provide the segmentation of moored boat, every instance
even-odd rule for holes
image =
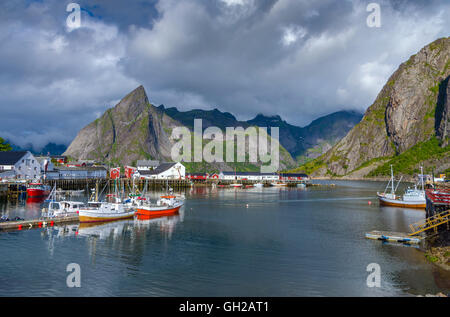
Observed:
[[[394,178],[392,164],[391,167],[391,178],[386,187],[385,192],[381,193],[377,192],[377,196],[381,205],[386,206],[398,207],[411,208],[426,208],[425,190],[424,189],[423,178],[421,182],[422,189],[418,189],[416,184],[413,189],[409,187],[405,192],[403,196],[399,196],[395,193],[400,181],[396,184],[398,185],[394,187]],[[390,184],[391,186],[391,192],[389,193],[386,192]]]
[[[88,202],[87,205],[79,209],[78,213],[80,223],[97,222],[105,222],[133,218],[135,211],[134,209],[122,203],[119,198],[115,197],[115,201],[111,203],[112,202]]]
[[[51,187],[47,185],[45,185],[41,183],[29,183],[27,189],[27,196],[30,197],[40,197],[49,195],[51,190]]]
[[[153,204],[148,200],[144,198],[138,198],[135,202],[136,214],[138,219],[142,219],[166,216],[174,215],[178,213],[179,209],[184,205],[184,201],[176,198],[176,196],[172,195],[168,195],[164,196],[161,196],[157,203]]]
[[[74,215],[78,214],[79,210],[84,207],[85,203],[81,202],[71,201],[49,201],[48,206],[49,207],[44,207],[42,211],[44,216],[49,217],[57,217]]]
[[[278,182],[271,183],[271,186],[278,187],[285,187],[288,185],[285,183],[279,182]]]
[[[230,187],[239,188],[243,187],[243,184],[235,183],[231,184],[230,183]]]

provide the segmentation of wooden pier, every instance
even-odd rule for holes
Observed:
[[[0,222],[0,232],[3,231],[24,230],[36,228],[40,228],[48,226],[52,226],[60,224],[74,223],[78,223],[79,219],[78,215],[71,215],[63,217],[43,218],[31,220],[16,221],[12,221]]]
[[[365,234],[365,237],[369,239],[370,239],[393,242],[410,243],[418,244],[422,241],[422,237],[414,236],[410,236],[409,234],[396,232],[378,231],[372,231]]]

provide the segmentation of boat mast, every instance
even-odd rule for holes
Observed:
[[[423,170],[423,166],[421,166],[421,181],[422,191],[424,191],[424,182],[423,178],[424,180]]]
[[[391,165],[391,186],[392,194],[396,193],[395,192],[394,187],[394,181],[393,168],[391,163],[390,167]]]

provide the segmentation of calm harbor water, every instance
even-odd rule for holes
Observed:
[[[195,188],[186,192],[186,204],[178,216],[143,221],[131,220],[87,227],[76,225],[28,230],[0,234],[0,296],[405,296],[449,291],[450,276],[425,260],[423,253],[414,248],[383,243],[365,239],[364,233],[373,229],[408,232],[408,224],[424,218],[424,210],[379,207],[374,194],[384,188],[384,183],[370,182],[336,181],[337,186],[305,189],[270,188],[258,189],[221,189]],[[8,204],[0,203],[0,213],[12,217],[35,218],[39,213],[40,205],[31,203]],[[68,263],[78,263],[81,268],[81,288],[68,288],[66,283]],[[371,263],[378,263],[381,268],[381,288],[369,288],[366,283],[368,273],[365,268]]]

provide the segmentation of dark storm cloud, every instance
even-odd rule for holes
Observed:
[[[108,0],[61,1],[57,0],[32,1],[11,0],[2,3],[0,14],[0,105],[2,113],[0,120],[0,135],[20,144],[32,142],[38,147],[50,141],[68,143],[84,125],[93,120],[139,84],[144,84],[152,103],[189,109],[195,107],[230,111],[243,120],[260,113],[279,114],[293,124],[305,124],[318,116],[342,109],[356,109],[363,111],[369,106],[386,80],[399,64],[426,44],[449,33],[450,26],[448,19],[450,4],[446,1],[380,1],[382,28],[368,28],[366,4],[377,1],[348,0],[344,1],[268,0],[149,0],[134,1]],[[83,7],[82,27],[74,30],[66,29],[66,5],[75,1]]]

